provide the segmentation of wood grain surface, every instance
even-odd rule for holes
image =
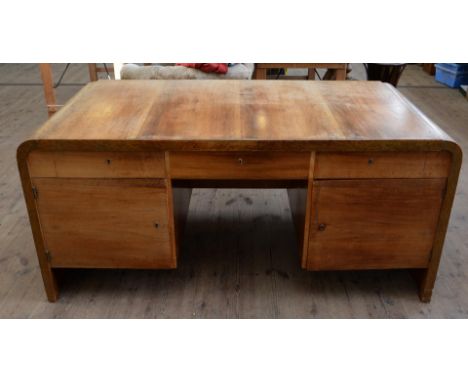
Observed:
[[[141,153],[151,151],[166,152],[166,198],[168,241],[172,255],[171,266],[176,266],[175,238],[177,229],[174,219],[172,176],[178,179],[239,179],[243,181],[251,179],[282,180],[299,179],[308,181],[304,233],[320,204],[311,207],[316,194],[325,183],[314,182],[314,170],[309,164],[310,155],[325,155],[314,165],[325,178],[382,178],[441,178],[445,192],[440,203],[409,205],[404,201],[416,199],[416,188],[410,180],[397,179],[388,192],[402,190],[399,201],[404,205],[400,214],[403,219],[425,207],[434,222],[434,230],[414,224],[417,240],[421,231],[427,232],[428,240],[423,240],[424,250],[414,249],[415,261],[393,261],[394,268],[405,267],[421,269],[420,298],[429,301],[435,280],[461,163],[461,148],[435,124],[428,119],[390,85],[365,82],[323,82],[237,81],[228,83],[221,81],[102,81],[87,86],[28,140],[18,147],[18,162],[41,264],[50,299],[57,295],[54,278],[47,276],[54,268],[54,257],[48,258],[41,240],[41,220],[33,206],[28,160],[29,154],[48,156],[50,152],[87,152],[92,161],[98,158],[97,171],[112,177],[111,162],[103,159],[111,152],[138,153],[134,162],[138,162]],[[303,265],[313,269],[391,268],[384,260],[379,264],[350,258],[339,265],[311,266],[304,260],[308,240],[303,240]],[[352,216],[358,222],[366,221],[366,214],[381,206],[374,197],[362,205],[362,211]],[[354,183],[357,191],[381,192],[378,183],[360,180]],[[361,237],[363,244],[375,226],[366,226],[361,235],[356,233],[358,224],[353,226],[352,237]],[[442,194],[441,189],[431,186],[420,202],[433,201],[431,192]],[[127,168],[122,164],[116,168],[129,176],[140,167],[134,163]],[[392,203],[381,213],[379,219],[391,219]],[[72,165],[62,175],[71,169],[80,175],[80,166]],[[37,165],[31,167],[51,172],[50,167]],[[156,160],[156,171],[162,171],[161,160]],[[352,151],[356,153],[342,161],[344,155]],[[56,177],[61,165],[55,162]],[[342,202],[344,211],[348,211],[347,202]],[[372,246],[372,253],[383,248]],[[424,188],[430,182],[417,184]],[[297,206],[304,203],[299,196]],[[188,209],[187,201],[181,211]],[[343,170],[349,163],[352,169]]]
[[[37,205],[41,229],[47,254],[52,267],[87,268],[174,268],[176,263],[171,250],[171,240],[168,227],[169,223],[167,208],[167,194],[164,181],[133,179],[89,179],[35,178],[32,182],[37,190]]]
[[[29,170],[32,177],[40,177],[91,178],[95,177],[104,178],[165,178],[165,164],[164,153],[160,152],[140,152],[136,153],[120,152],[54,152],[34,151],[29,154],[28,161]]]
[[[191,201],[179,267],[175,270],[64,270],[61,279],[61,297],[58,303],[50,305],[45,298],[40,268],[35,251],[33,238],[15,161],[15,150],[20,143],[28,139],[47,118],[39,71],[36,64],[2,64],[0,68],[0,124],[3,135],[0,141],[0,176],[2,197],[0,201],[0,318],[305,318],[468,318],[468,242],[467,238],[468,188],[468,166],[462,166],[461,173],[433,296],[430,304],[421,303],[416,295],[414,282],[406,270],[306,272],[300,268],[287,196],[285,190],[219,189],[195,189]],[[464,150],[468,150],[468,139],[466,99],[455,89],[444,87],[415,65],[409,65],[401,77],[399,91],[456,140]],[[58,93],[60,104],[72,97],[89,78],[87,64],[72,64]],[[361,64],[353,64],[352,77],[365,79],[365,73]],[[66,65],[53,64],[57,73]],[[3,85],[12,81],[16,81],[14,86]]]
[[[364,178],[432,178],[437,177],[446,178],[449,174],[451,162],[451,156],[446,152],[429,152],[421,153],[417,152],[381,153],[370,152],[366,153],[318,153],[314,175],[315,179],[341,179]]]
[[[309,174],[309,168],[310,154],[306,152],[296,153],[277,153],[221,152],[198,152],[194,153],[180,152],[172,152],[170,155],[170,176],[174,179],[266,179],[274,180],[277,179],[281,180],[290,179],[307,179]]]
[[[306,263],[309,270],[410,268],[424,268],[428,266],[430,258],[441,205],[444,195],[446,180],[442,179],[368,179],[363,180],[331,180],[315,181],[313,187],[312,206],[309,241],[309,251]]]
[[[335,147],[366,147],[389,148],[389,141],[396,147],[403,146],[418,147],[418,142],[425,141],[425,149],[434,141],[438,141],[438,147],[445,146],[439,141],[450,141],[450,147],[454,150],[452,139],[423,115],[396,90],[390,85],[377,82],[336,81],[152,81],[97,81],[86,86],[36,132],[32,139],[38,147],[51,148],[77,147],[81,150],[85,147],[103,150],[106,146],[116,149],[124,145],[128,148],[147,146],[152,147],[164,145],[166,149],[267,150],[327,148],[329,142],[334,142]]]

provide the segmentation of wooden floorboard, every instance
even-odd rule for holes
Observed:
[[[415,283],[407,271],[322,272],[312,273],[301,270],[286,190],[263,190],[195,189],[192,198],[182,251],[179,269],[158,271],[92,270],[64,270],[60,299],[54,305],[46,300],[20,186],[15,159],[16,147],[47,119],[47,112],[44,103],[38,66],[31,64],[0,64],[0,317],[25,318],[238,318],[468,318],[468,167],[463,165],[435,290],[430,304],[419,303]],[[455,90],[449,89],[437,83],[418,66],[408,66],[400,82],[400,90],[424,112],[458,141],[464,152],[468,152],[468,102]],[[63,103],[81,88],[76,85],[88,81],[87,65],[72,64],[58,92],[59,103]],[[361,65],[353,64],[352,77],[363,79],[365,74]],[[65,64],[58,64],[53,66],[58,77]]]

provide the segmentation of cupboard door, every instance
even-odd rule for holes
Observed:
[[[368,180],[344,180],[314,181],[313,186],[311,221],[309,240],[309,250],[306,263],[308,269],[316,270],[363,269],[405,268],[422,268],[427,266],[429,260],[446,182],[445,179],[370,179]]]
[[[133,268],[172,268],[176,266],[175,258],[172,253],[167,207],[167,194],[164,180],[128,179],[97,179],[35,178],[33,184],[37,191],[37,207],[42,232],[52,267]]]

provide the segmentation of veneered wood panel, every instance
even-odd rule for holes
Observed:
[[[298,248],[301,259],[308,254],[303,254],[304,242],[304,238],[307,232],[305,228],[306,224],[307,198],[308,193],[308,189],[304,187],[299,187],[297,188],[291,188],[287,189],[289,204],[291,212],[293,222],[295,226],[296,236],[297,236]]]
[[[28,161],[29,170],[32,177],[98,178],[165,178],[164,152],[65,152],[43,151],[34,151],[29,154]]]
[[[307,268],[313,270],[363,269],[398,268],[424,268],[428,265],[446,182],[445,179],[374,179],[370,180],[335,180],[315,181],[313,189],[312,222],[310,228]]]
[[[135,145],[135,140],[163,144],[165,149],[178,150],[196,147],[228,151],[241,151],[249,146],[257,150],[268,143],[270,148],[288,150],[293,146],[313,141],[341,143],[350,146],[362,143],[362,147],[375,145],[382,141],[382,146],[388,146],[391,139],[393,147],[404,144],[406,140],[431,142],[437,140],[453,141],[439,127],[430,121],[389,84],[366,81],[234,81],[149,80],[97,81],[86,86],[39,130],[33,139],[37,144],[62,149],[66,143],[97,147],[110,146]]]
[[[318,317],[420,317],[467,317],[466,309],[459,308],[468,306],[468,279],[460,276],[468,273],[467,245],[463,219],[468,213],[468,169],[465,164],[460,180],[434,296],[430,305],[421,304],[411,296],[413,289],[406,272],[364,273],[321,273],[311,274],[297,270],[297,259],[288,255],[294,243],[290,238],[286,200],[274,196],[281,191],[245,191],[244,195],[253,199],[255,210],[246,217],[244,233],[259,225],[256,217],[273,215],[282,217],[271,221],[283,235],[277,235],[269,245],[273,250],[274,268],[288,272],[289,278],[282,278],[274,270],[266,276],[265,270],[270,269],[270,257],[256,244],[275,237],[267,225],[253,236],[245,234],[234,254],[240,253],[240,258],[233,256],[223,263],[218,256],[205,257],[206,252],[213,252],[225,247],[227,241],[239,235],[237,230],[227,231],[211,240],[200,230],[192,234],[196,224],[191,224],[186,246],[194,251],[186,256],[191,263],[176,272],[154,272],[142,278],[140,272],[125,272],[123,280],[121,272],[78,272],[80,282],[68,284],[66,296],[59,304],[46,304],[39,284],[36,264],[32,256],[33,249],[31,240],[24,240],[32,233],[26,225],[24,210],[18,203],[18,182],[10,149],[1,151],[4,179],[2,186],[3,203],[2,208],[1,244],[3,256],[0,269],[1,312],[3,317],[181,317],[190,317],[196,312],[197,317]],[[467,108],[461,103],[466,101],[456,93],[441,89],[430,89],[430,79],[422,83],[418,67],[405,73],[409,80],[423,86],[400,89],[419,106],[428,112],[464,147],[468,147]],[[2,96],[9,102],[3,104],[3,143],[11,147],[20,143],[19,139],[33,132],[45,119],[40,97],[25,97],[25,86],[10,87]],[[201,219],[216,228],[220,218],[224,222],[232,216],[224,203],[237,196],[237,192],[216,193],[205,190],[196,194],[191,213],[194,221]],[[34,65],[25,70],[25,65],[10,66],[10,78],[37,70]],[[237,271],[224,272],[235,268],[239,262],[242,280],[239,293],[233,281]],[[78,74],[70,77],[69,82],[78,82],[87,76]],[[235,212],[245,216],[245,206],[241,203]],[[255,274],[250,267],[253,258],[260,276]],[[218,207],[209,217],[204,213],[214,206]],[[217,271],[217,277],[206,271],[208,266]],[[305,284],[312,293],[301,293]],[[68,93],[74,93],[74,87],[65,87]],[[240,304],[229,303],[240,296]],[[94,290],[100,294],[96,300],[96,293],[87,293]],[[184,283],[184,288],[172,287]],[[227,284],[230,288],[218,288]],[[127,301],[134,297],[133,304]],[[200,302],[195,307],[193,301]]]
[[[172,191],[173,195],[172,199],[173,203],[174,227],[175,234],[174,234],[176,245],[176,250],[181,248],[182,239],[188,214],[192,191],[192,188],[186,188],[172,187]]]
[[[298,243],[299,253],[301,260],[302,266],[305,267],[305,259],[307,258],[308,248],[308,238],[310,229],[312,194],[316,153],[312,152],[310,156],[310,162],[308,179],[306,185],[302,187],[287,188],[291,212],[296,231]]]
[[[446,196],[434,241],[432,257],[421,285],[421,298],[427,301],[435,279],[461,162],[461,149],[448,135],[426,117],[390,85],[376,82],[338,81],[214,81],[98,81],[84,88],[27,141],[21,143],[17,153],[23,188],[27,203],[37,250],[49,298],[55,300],[57,293],[54,278],[44,252],[31,189],[30,176],[26,158],[33,150],[58,151],[101,151],[105,152],[186,151],[278,153],[283,152],[309,152],[313,151],[342,152],[386,151],[419,152],[447,150],[452,156]],[[288,179],[267,179],[261,181],[283,181]],[[174,234],[174,227],[170,224],[170,237]],[[233,180],[220,178],[224,183]],[[235,180],[244,183],[246,179]]]
[[[170,176],[175,179],[307,179],[309,170],[310,153],[306,152],[298,153],[265,153],[229,152],[225,153],[215,152],[170,152]]]
[[[317,179],[342,179],[365,178],[436,178],[440,177],[444,178],[448,177],[451,161],[451,155],[447,152],[388,152],[384,153],[378,152],[369,152],[365,153],[317,153],[316,166],[314,176]]]
[[[171,241],[168,229],[167,195],[164,180],[118,179],[69,179],[37,178],[32,181],[38,192],[37,203],[38,215],[46,250],[50,253],[51,267],[139,268],[175,268],[175,259],[171,251]]]

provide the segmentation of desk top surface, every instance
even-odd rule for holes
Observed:
[[[299,149],[301,144],[318,142],[332,144],[336,142],[375,142],[379,144],[402,141],[454,142],[448,135],[428,119],[404,97],[390,85],[377,82],[345,81],[267,81],[175,80],[171,81],[151,80],[130,81],[100,81],[88,84],[36,132],[31,141],[38,142],[52,141],[61,142],[80,141],[85,144],[90,141],[164,142],[174,149],[188,149],[265,149],[269,145],[278,149],[283,145]]]

